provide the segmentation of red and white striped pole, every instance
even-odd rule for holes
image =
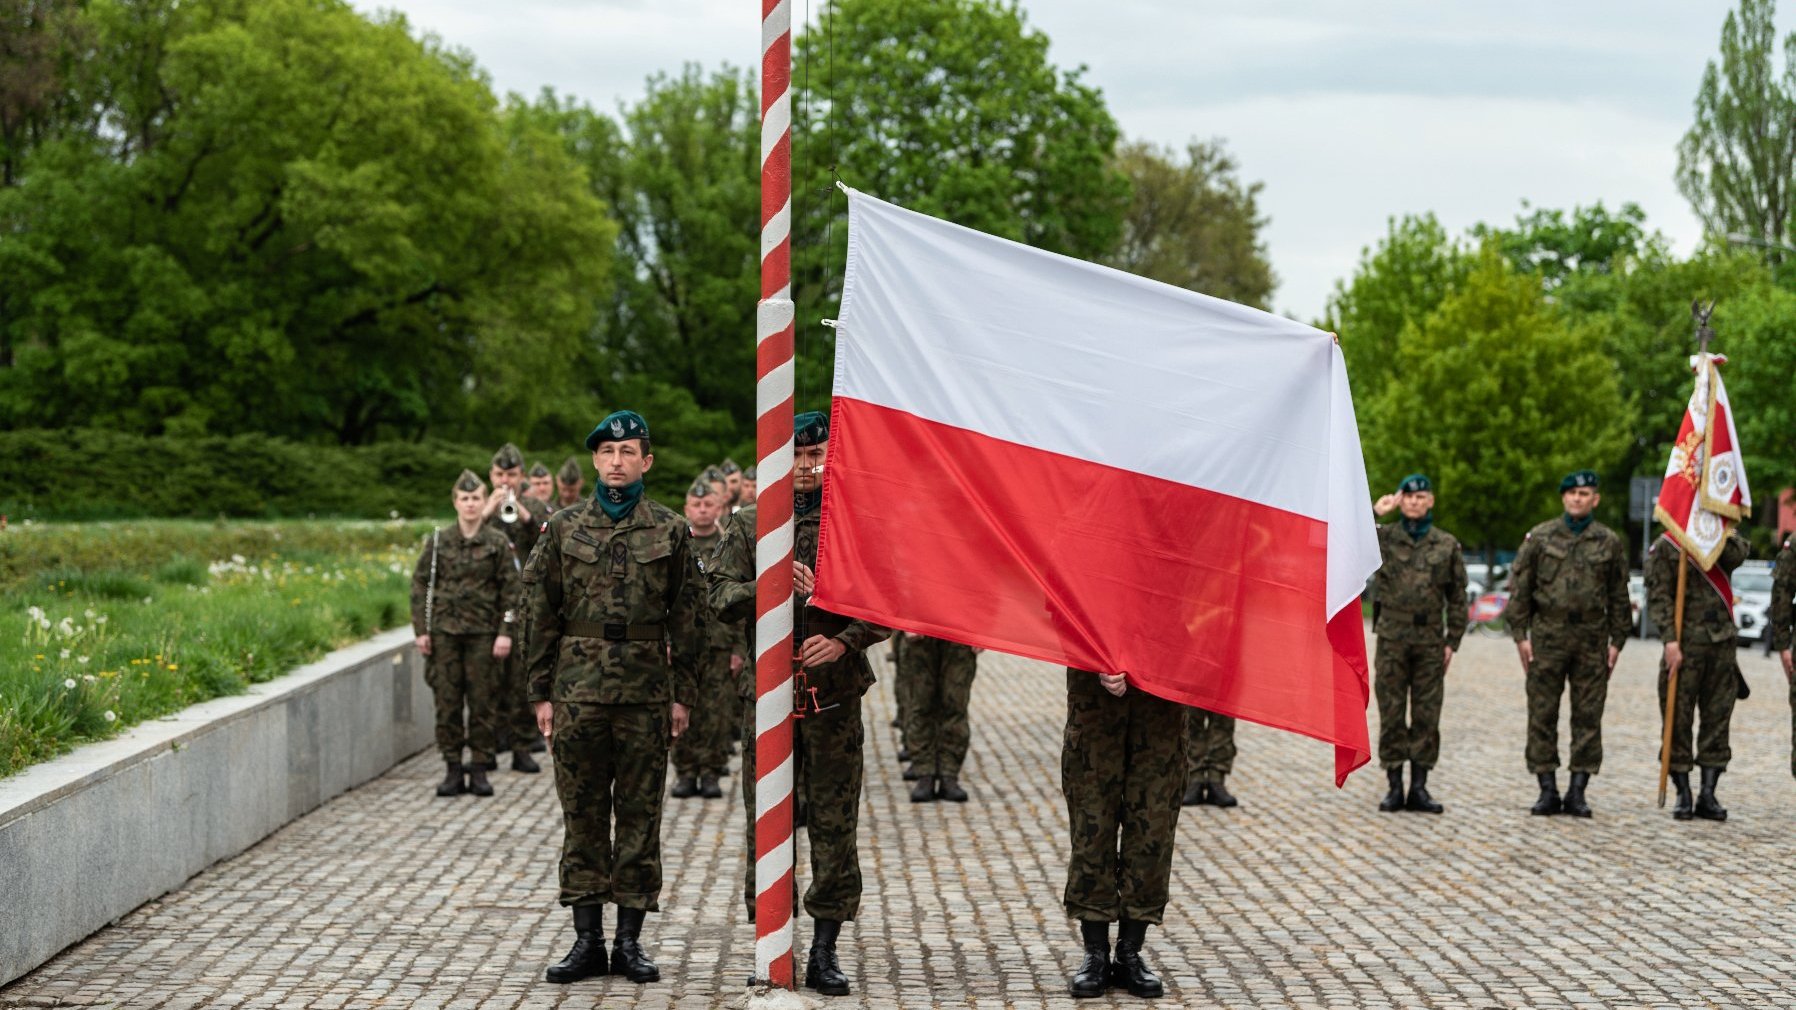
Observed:
[[[761,299],[757,311],[757,470],[761,483],[757,497],[756,564],[756,827],[755,832],[756,978],[776,987],[794,989],[792,908],[794,861],[793,815],[794,781],[792,702],[794,524],[793,520],[794,306],[791,297],[791,0],[763,0],[762,63]]]

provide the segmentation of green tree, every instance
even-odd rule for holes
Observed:
[[[1624,203],[1619,212],[1611,213],[1600,202],[1590,207],[1576,207],[1569,216],[1562,210],[1533,208],[1524,200],[1524,215],[1519,215],[1513,228],[1504,229],[1478,224],[1470,232],[1479,243],[1490,241],[1519,269],[1537,275],[1546,289],[1553,290],[1574,275],[1622,273],[1634,264],[1648,244],[1644,212],[1636,203]],[[1663,239],[1655,236],[1653,240],[1663,246]]]
[[[1131,182],[1132,194],[1118,246],[1105,260],[1111,265],[1149,278],[1267,310],[1276,281],[1260,234],[1268,220],[1259,213],[1258,199],[1264,183],[1243,184],[1237,173],[1238,166],[1221,141],[1190,142],[1182,160],[1178,153],[1143,141],[1124,144],[1117,152],[1115,165]]]
[[[1766,282],[1717,304],[1712,321],[1717,336],[1714,349],[1731,358],[1723,372],[1756,501],[1754,510],[1761,516],[1775,516],[1775,492],[1796,484],[1796,391],[1792,391],[1790,378],[1796,371],[1796,293]],[[1689,375],[1685,371],[1685,393],[1688,397]]]
[[[1473,257],[1463,281],[1420,321],[1405,325],[1395,349],[1393,376],[1369,405],[1366,450],[1373,487],[1392,488],[1405,473],[1420,470],[1433,476],[1439,489],[1438,520],[1471,548],[1513,547],[1532,524],[1558,511],[1557,484],[1563,474],[1581,467],[1610,470],[1626,439],[1621,396],[1611,362],[1598,345],[1547,301],[1536,278],[1514,269],[1497,249],[1488,245]]]
[[[1065,72],[1048,61],[1048,36],[1029,27],[1017,3],[992,0],[830,0],[822,6],[818,27],[796,38],[797,93],[794,114],[794,289],[798,312],[800,410],[827,401],[833,340],[817,323],[835,311],[846,244],[846,206],[832,187],[834,175],[870,195],[1026,244],[1086,259],[1103,259],[1119,238],[1129,195],[1128,181],[1111,164],[1119,133],[1099,91],[1083,81],[1083,68]]]
[[[1677,186],[1712,233],[1740,234],[1762,245],[1769,261],[1780,262],[1784,254],[1775,246],[1787,243],[1791,235],[1792,175],[1796,168],[1796,35],[1785,39],[1785,59],[1781,74],[1773,65],[1775,0],[1741,0],[1738,11],[1728,13],[1722,28],[1720,62],[1709,61],[1695,100],[1695,121],[1678,146]]]
[[[1433,214],[1390,219],[1385,236],[1375,248],[1363,249],[1353,278],[1344,284],[1338,281],[1320,327],[1338,334],[1358,401],[1368,402],[1377,396],[1396,373],[1398,341],[1405,328],[1423,321],[1464,280],[1472,260],[1462,245],[1450,238]]]

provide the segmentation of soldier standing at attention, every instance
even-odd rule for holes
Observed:
[[[528,561],[548,514],[548,507],[527,494],[521,453],[515,445],[506,443],[493,455],[489,473],[493,490],[481,517],[510,540],[520,567]],[[525,657],[521,654],[510,657],[502,664],[498,695],[495,700],[499,748],[512,751],[511,767],[516,772],[532,774],[540,772],[542,768],[530,755],[545,748],[527,699]],[[516,504],[515,521],[505,522],[507,501]],[[516,608],[522,613],[524,606],[521,599]],[[488,767],[497,769],[495,758]]]
[[[1187,746],[1187,787],[1181,802],[1183,806],[1212,805],[1223,808],[1234,808],[1239,801],[1225,787],[1225,779],[1231,773],[1236,751],[1235,736],[1236,722],[1234,718],[1194,707],[1187,712],[1188,741]]]
[[[556,475],[557,496],[553,503],[557,509],[571,506],[582,502],[584,477],[577,457],[571,456],[562,465]]]
[[[1427,792],[1426,779],[1439,757],[1439,727],[1446,672],[1467,625],[1466,574],[1460,545],[1454,536],[1433,526],[1432,509],[1435,499],[1430,479],[1415,473],[1402,481],[1397,493],[1381,497],[1373,507],[1379,517],[1400,509],[1400,521],[1382,526],[1377,533],[1383,562],[1374,579],[1374,629],[1377,640],[1375,686],[1380,716],[1379,759],[1387,774],[1390,789],[1378,808],[1384,812],[1408,810],[1439,814],[1444,808]],[[1406,799],[1403,786],[1403,765],[1409,761],[1413,777]]]
[[[727,510],[739,504],[742,476],[740,466],[731,459],[726,458],[715,468],[724,477],[726,494],[722,503],[722,507]]]
[[[528,495],[550,507],[550,512],[554,510],[553,478],[550,472],[542,462],[535,462],[528,472]]]
[[[1591,517],[1600,500],[1597,473],[1583,469],[1565,477],[1560,485],[1564,515],[1535,526],[1525,538],[1512,567],[1511,596],[1504,615],[1518,649],[1526,679],[1528,725],[1525,758],[1540,784],[1540,795],[1530,814],[1592,816],[1585,794],[1589,778],[1600,770],[1602,759],[1601,722],[1606,701],[1607,683],[1632,627],[1626,547],[1617,535]],[[1570,781],[1562,802],[1556,783],[1559,703],[1569,681],[1571,704]]]
[[[1714,795],[1718,781],[1731,759],[1730,726],[1733,708],[1743,682],[1735,659],[1736,633],[1731,599],[1724,599],[1719,587],[1710,582],[1693,559],[1683,559],[1678,544],[1662,535],[1649,552],[1645,573],[1649,613],[1664,645],[1658,687],[1662,721],[1670,669],[1680,670],[1671,736],[1670,777],[1677,790],[1674,820],[1726,820],[1728,814]],[[1749,547],[1739,532],[1731,530],[1713,566],[1725,579],[1748,557]],[[1688,564],[1681,637],[1675,627],[1675,601],[1679,564]],[[1694,764],[1701,769],[1701,793],[1692,804],[1688,773]],[[1690,736],[1699,711],[1702,724],[1693,756]]]
[[[645,914],[657,910],[661,882],[660,826],[670,739],[685,732],[696,693],[692,647],[701,598],[693,573],[686,522],[681,516],[644,496],[642,478],[652,464],[648,425],[632,410],[607,416],[586,439],[601,483],[594,500],[558,512],[549,519],[523,576],[529,600],[529,695],[538,725],[554,746],[555,785],[563,811],[564,841],[559,871],[561,905],[572,907],[577,940],[566,957],[547,971],[548,982],[570,982],[609,971],[639,983],[658,981],[659,971],[639,945]],[[609,964],[605,961],[602,913],[606,902],[618,905],[617,930]]]
[[[427,660],[426,680],[433,692],[436,714],[435,740],[446,764],[445,778],[436,791],[438,796],[456,796],[467,790],[477,796],[493,796],[486,772],[496,746],[495,703],[499,668],[512,649],[520,582],[509,540],[480,521],[487,489],[475,474],[464,469],[452,491],[457,522],[453,532],[439,528],[426,537],[412,580],[411,606],[417,649]],[[463,745],[469,749],[469,764],[462,764]]]
[[[969,709],[979,650],[962,644],[906,633],[897,675],[901,684],[909,680],[901,716],[904,721],[903,741],[911,762],[903,777],[917,782],[910,792],[910,802],[919,803],[940,799],[952,802],[967,802],[969,795],[959,783],[959,775],[970,744]]]
[[[732,507],[732,512],[755,503],[757,486],[756,477],[756,467],[751,466],[744,469],[741,476],[741,483],[738,498],[738,503]]]
[[[863,776],[862,697],[875,680],[863,650],[891,635],[890,629],[830,613],[812,604],[828,436],[828,417],[820,412],[805,412],[794,417],[794,605],[795,685],[800,701],[795,705],[794,754],[797,764],[797,803],[805,809],[812,873],[802,904],[814,923],[805,978],[806,986],[824,995],[848,995],[851,987],[837,960],[836,943],[842,923],[857,915],[863,888],[856,837]],[[710,569],[710,599],[715,613],[726,621],[739,621],[753,616],[755,589],[755,511],[751,506],[730,522]],[[746,728],[742,775],[750,822],[747,852],[754,854],[752,796],[754,733],[751,706]]]
[[[737,633],[733,623],[710,615],[708,606],[702,606],[693,650],[697,663],[697,705],[688,731],[675,743],[672,754],[676,780],[670,794],[675,798],[721,798],[723,794],[718,780],[727,770],[729,725],[738,717],[730,660]],[[711,483],[695,480],[685,498],[685,515],[689,528],[693,571],[690,576],[702,590],[707,560],[714,553],[723,533],[718,525],[722,504]]]
[[[1106,675],[1067,669],[1068,711],[1062,754],[1063,789],[1071,827],[1071,851],[1063,903],[1069,916],[1079,921],[1085,953],[1070,986],[1073,998],[1101,997],[1110,986],[1122,987],[1138,998],[1163,996],[1165,987],[1140,956],[1149,924],[1161,924],[1168,899],[1177,821],[1186,770],[1186,707],[1130,687],[1126,674]],[[1110,951],[1109,930],[1111,922],[1119,922],[1114,958]]]
[[[1789,685],[1792,710],[1792,774],[1796,776],[1796,659],[1792,652],[1793,627],[1796,623],[1796,608],[1792,601],[1796,594],[1796,538],[1786,538],[1774,564],[1772,597],[1770,605],[1771,641],[1772,647],[1778,654]]]

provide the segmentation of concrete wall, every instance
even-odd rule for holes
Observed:
[[[0,986],[15,979],[143,903],[178,887],[206,867],[240,852],[324,802],[387,771],[398,762],[432,744],[433,703],[409,629],[400,628],[341,651],[239,696],[203,703],[0,781]]]

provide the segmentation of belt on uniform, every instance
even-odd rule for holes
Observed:
[[[1423,611],[1419,612],[1405,611],[1393,608],[1386,608],[1385,612],[1395,617],[1408,618],[1413,625],[1419,627],[1426,627],[1443,621],[1442,615],[1438,612]]]
[[[1568,611],[1562,612],[1542,611],[1537,619],[1551,623],[1584,624],[1587,618],[1594,618],[1596,614],[1588,614],[1582,611]]]
[[[563,634],[579,637],[597,638],[612,641],[660,641],[664,636],[663,626],[658,624],[633,624],[572,620],[564,623]]]

